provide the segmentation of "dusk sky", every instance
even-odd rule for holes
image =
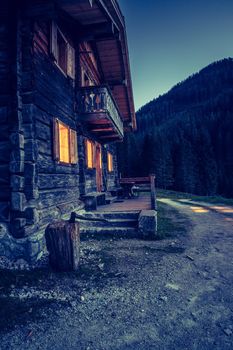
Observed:
[[[227,57],[233,57],[233,0],[119,0],[121,8],[126,20],[134,92],[135,106],[136,110],[150,100],[168,91],[171,87],[212,62]]]

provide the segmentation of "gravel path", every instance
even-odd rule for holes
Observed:
[[[180,235],[160,241],[147,241],[114,239],[100,240],[90,239],[83,241],[81,267],[79,274],[55,274],[47,270],[20,276],[7,276],[8,285],[0,290],[1,295],[0,302],[3,307],[10,303],[5,313],[6,327],[1,322],[0,349],[72,349],[79,350],[122,349],[194,350],[233,349],[233,208],[194,202],[161,198],[160,200],[185,215],[185,219],[176,217],[180,224],[187,224],[187,218],[193,224],[186,236]],[[19,310],[17,317],[13,317],[15,310]]]

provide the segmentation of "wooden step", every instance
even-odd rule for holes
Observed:
[[[138,230],[136,228],[128,227],[107,227],[103,228],[99,227],[90,227],[88,228],[81,228],[80,232],[81,234],[81,241],[85,236],[88,237],[109,237],[128,238],[138,238],[139,236]]]
[[[106,221],[81,221],[81,227],[86,229],[95,227],[99,228],[116,227],[116,228],[121,227],[132,227],[137,228],[138,224],[138,220],[134,219],[129,219],[119,218],[115,219],[108,219],[107,223]]]
[[[138,220],[139,215],[139,211],[132,211],[126,212],[128,211],[123,212],[119,212],[115,211],[116,212],[100,211],[94,211],[92,212],[83,214],[88,218],[89,217],[93,218],[95,217],[99,218],[112,219],[122,219],[129,220],[131,219]]]

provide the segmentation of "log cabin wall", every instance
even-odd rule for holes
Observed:
[[[3,225],[1,229],[2,231],[5,224],[9,224],[10,214],[10,200],[11,196],[10,187],[10,169],[9,171],[11,146],[10,137],[10,127],[9,123],[11,110],[12,110],[11,99],[14,95],[12,83],[12,74],[11,67],[14,56],[14,52],[9,45],[9,37],[13,38],[13,34],[10,29],[11,25],[9,13],[9,9],[1,3],[0,26],[0,222]]]
[[[76,108],[76,91],[84,81],[82,75],[84,71],[90,79],[91,84],[98,85],[103,83],[92,46],[88,43],[78,44],[70,35],[65,23],[58,23],[66,36],[76,49],[76,64],[76,83],[62,72],[53,61],[50,52],[50,33],[51,19],[45,19],[42,12],[39,17],[32,5],[33,13],[30,17],[30,9],[26,9],[27,15],[15,6],[15,13],[9,3],[4,5],[4,10],[0,15],[0,150],[0,254],[14,259],[23,258],[32,261],[36,260],[42,253],[44,242],[44,228],[50,221],[60,217],[63,213],[69,213],[80,205],[80,195],[96,191],[96,169],[87,169],[86,161],[85,144],[86,138],[96,141],[88,132],[80,121]],[[54,143],[53,126],[55,117],[78,132],[78,150],[79,156],[77,164],[61,164],[54,159],[53,150]],[[109,190],[114,188],[117,182],[117,167],[115,145],[102,146],[103,166],[103,190]],[[114,171],[109,173],[107,169],[107,151],[111,152],[113,156]]]
[[[12,260],[24,258],[30,261],[37,258],[42,250],[42,243],[43,238],[38,232],[36,239],[34,235],[27,239],[23,238],[27,235],[26,229],[27,225],[27,216],[31,213],[29,205],[33,204],[27,202],[26,195],[28,182],[28,170],[27,166],[29,158],[29,148],[26,141],[28,129],[24,133],[23,108],[24,101],[23,100],[24,82],[23,69],[30,66],[30,61],[24,60],[29,53],[30,29],[30,21],[23,22],[20,11],[10,2],[1,2],[0,7],[0,42],[1,64],[0,76],[1,86],[0,90],[1,130],[1,146],[0,157],[1,177],[1,207],[0,230],[0,254]]]
[[[68,77],[64,75],[52,60],[49,54],[50,38],[50,21],[37,21],[35,24],[34,41],[34,70],[35,92],[35,134],[38,152],[37,166],[38,176],[38,209],[40,224],[43,225],[65,213],[70,211],[79,205],[79,168],[78,164],[61,164],[54,160],[53,155],[53,122],[55,117],[76,131],[76,124],[77,116],[75,112],[75,93],[74,82]]]

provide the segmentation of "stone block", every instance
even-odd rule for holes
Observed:
[[[18,259],[23,259],[30,264],[35,263],[42,256],[45,251],[45,242],[44,231],[38,231],[30,236],[22,238],[14,238],[10,233],[7,225],[3,224],[0,224],[0,255],[4,256],[8,259],[14,261]]]
[[[157,212],[154,210],[142,210],[139,215],[139,223],[138,225],[139,233],[142,238],[149,239],[156,239],[157,235]]]

